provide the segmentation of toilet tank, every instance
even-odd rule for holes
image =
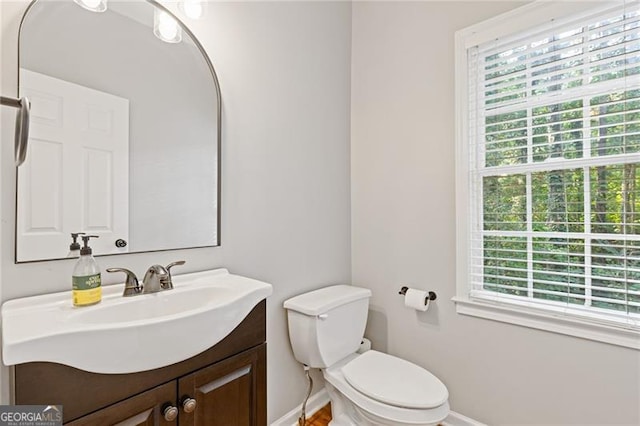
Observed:
[[[299,295],[285,301],[284,306],[288,313],[289,336],[295,358],[301,363],[314,368],[325,368],[357,351],[364,335],[368,312],[369,299],[372,292],[368,289],[346,285],[334,285]]]

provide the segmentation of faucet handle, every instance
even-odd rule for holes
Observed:
[[[170,272],[170,268],[174,267],[175,266],[184,265],[186,262],[183,260],[179,260],[181,261],[176,261],[169,264],[164,268],[169,272]]]
[[[172,267],[177,266],[184,265],[186,262],[183,260],[179,260],[181,261],[176,261],[169,264],[165,268],[168,274],[168,278],[167,287],[169,288],[173,288],[172,280],[171,271],[170,271]]]
[[[119,272],[123,272],[127,275],[123,295],[124,297],[131,296],[138,294],[142,292],[142,286],[140,286],[136,275],[131,271],[127,269],[123,268],[107,268],[106,271],[110,273]]]

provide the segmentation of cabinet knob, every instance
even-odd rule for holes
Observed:
[[[163,415],[165,420],[169,422],[173,421],[177,418],[179,411],[177,407],[170,405],[166,405],[163,410]]]
[[[191,413],[195,411],[197,404],[196,400],[194,398],[188,397],[184,397],[182,401],[182,405],[184,412],[189,413]]]

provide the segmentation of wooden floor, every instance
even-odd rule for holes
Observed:
[[[330,403],[319,410],[311,417],[307,419],[305,425],[308,426],[327,426],[332,419],[331,414],[331,408]]]
[[[305,426],[327,426],[332,418],[330,402],[318,411],[310,418],[306,420]],[[437,426],[442,426],[441,424]]]

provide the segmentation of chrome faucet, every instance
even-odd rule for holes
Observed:
[[[143,281],[143,293],[153,293],[168,289],[169,273],[164,266],[160,265],[152,265],[145,274]]]
[[[136,276],[132,271],[124,268],[108,268],[106,272],[123,272],[127,274],[123,296],[131,296],[141,294],[155,293],[160,291],[172,289],[173,287],[171,273],[171,267],[185,264],[185,261],[177,261],[171,263],[165,267],[161,265],[152,265],[145,274],[142,285],[140,285]]]

